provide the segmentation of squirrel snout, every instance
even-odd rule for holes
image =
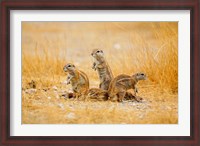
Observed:
[[[67,70],[66,65],[65,67],[64,65],[63,69],[66,73]]]

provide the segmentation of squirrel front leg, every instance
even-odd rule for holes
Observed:
[[[93,69],[96,71],[97,67],[97,65],[94,61],[92,68]]]
[[[134,93],[135,97],[137,92],[138,94],[138,90],[136,86],[134,86]]]
[[[72,76],[68,75],[67,78],[67,85],[71,83],[70,82],[72,78]]]
[[[103,68],[104,66],[102,64],[96,63],[94,61],[92,69],[96,70],[98,68]]]

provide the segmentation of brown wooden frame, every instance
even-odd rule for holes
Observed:
[[[200,33],[199,29],[200,19],[200,0],[95,0],[26,0],[6,0],[1,2],[1,34],[0,61],[1,65],[0,76],[1,77],[0,82],[1,87],[0,98],[1,98],[0,111],[1,118],[0,119],[0,145],[12,146],[19,145],[82,145],[80,146],[89,145],[136,145],[140,146],[144,145],[159,146],[166,146],[171,145],[175,146],[179,145],[190,146],[200,146],[200,138],[199,134],[200,130],[200,106],[199,98],[200,94],[199,81],[199,68],[200,56],[199,51]],[[190,10],[191,14],[190,15],[191,19],[190,21],[191,27],[190,40],[191,44],[190,51],[191,51],[190,58],[190,74],[191,72],[190,81],[190,93],[191,109],[190,113],[191,127],[190,136],[142,136],[135,137],[133,136],[92,136],[65,136],[46,136],[42,137],[38,136],[10,136],[10,66],[10,10],[97,10],[95,9],[102,10]]]

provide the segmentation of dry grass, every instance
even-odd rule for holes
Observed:
[[[22,119],[23,123],[98,123],[107,123],[111,124],[120,123],[138,123],[142,124],[153,123],[178,123],[178,29],[178,24],[174,22],[97,22],[70,22],[66,23],[56,22],[23,22],[22,27],[22,85],[24,90],[22,92]],[[71,87],[61,83],[67,78],[62,69],[67,62],[72,62],[89,76],[90,82],[90,87],[98,87],[98,77],[96,72],[91,69],[92,63],[92,58],[90,55],[92,48],[102,48],[104,51],[109,64],[115,76],[122,73],[131,74],[138,72],[145,72],[148,76],[148,80],[139,83],[139,95],[145,99],[142,103],[130,102],[119,103],[107,102],[82,101],[59,98],[59,93],[69,90]],[[28,84],[32,80],[36,81],[36,91],[31,91]]]

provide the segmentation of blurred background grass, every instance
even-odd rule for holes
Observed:
[[[105,56],[115,76],[123,73],[131,75],[137,72],[143,72],[147,74],[149,80],[139,83],[139,91],[145,91],[141,94],[152,100],[166,99],[177,107],[178,81],[178,22],[22,22],[22,86],[24,87],[32,80],[36,81],[38,89],[48,87],[57,86],[64,89],[70,88],[59,84],[67,78],[62,69],[64,65],[69,62],[74,63],[78,68],[86,73],[89,77],[91,87],[98,87],[99,82],[97,74],[92,68],[92,62],[91,52],[95,47],[104,50]],[[23,105],[25,107],[28,99],[35,99],[35,97],[23,93],[23,96],[26,101]],[[177,115],[176,114],[172,123],[177,122]],[[25,114],[29,108],[22,108]],[[27,119],[26,114],[23,118]],[[173,113],[178,111],[176,109]]]

